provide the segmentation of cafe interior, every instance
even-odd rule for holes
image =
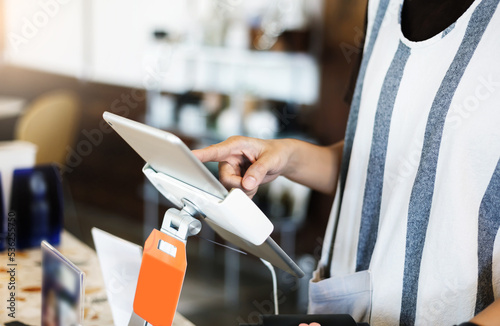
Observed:
[[[16,258],[33,267],[23,269],[17,260],[15,318],[24,325],[40,324],[42,281],[40,241],[45,240],[85,274],[80,309],[85,325],[120,325],[109,301],[109,286],[104,284],[92,229],[97,228],[142,248],[153,230],[161,227],[165,212],[173,206],[143,174],[144,160],[102,119],[105,111],[172,133],[191,149],[203,148],[237,135],[261,138],[295,138],[321,145],[331,144],[343,138],[349,109],[345,100],[352,77],[351,72],[360,56],[364,27],[366,0],[152,0],[145,2],[134,0],[0,0],[0,170],[2,202],[2,247],[0,268],[5,268],[9,252],[10,217],[16,214]],[[256,323],[259,315],[274,313],[272,276],[255,255],[241,253],[208,225],[204,225],[198,235],[190,237],[186,247],[188,265],[178,303],[175,325],[232,325]],[[308,283],[320,257],[324,234],[333,198],[282,178],[260,187],[253,201],[274,225],[271,236],[304,273],[305,277],[297,278],[276,268],[280,314],[306,314]],[[0,322],[15,322],[4,308],[0,308]],[[206,163],[208,170],[217,177],[218,163]],[[7,289],[0,286],[1,298],[7,298]]]

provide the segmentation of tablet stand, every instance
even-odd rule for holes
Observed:
[[[148,319],[141,325],[172,325],[186,270],[187,262],[185,254],[185,247],[188,237],[198,234],[201,230],[202,225],[200,221],[193,217],[202,215],[196,207],[189,200],[183,199],[184,207],[180,210],[171,207],[165,214],[160,231],[154,229],[146,242],[134,303],[134,313],[130,318],[129,326],[138,326],[136,313]],[[279,314],[278,310],[277,289],[277,281],[274,267],[264,259],[260,259],[271,272],[273,283],[274,302],[275,314]],[[150,281],[158,279],[166,279],[163,285]],[[165,304],[166,295],[170,298],[169,304]],[[183,244],[180,249],[178,240]],[[164,292],[159,287],[163,288],[169,292]],[[154,303],[162,306],[157,308]],[[167,256],[168,260],[163,261]],[[165,293],[165,297],[160,296]]]
[[[134,303],[134,312],[145,320],[144,325],[171,325],[175,314],[187,267],[186,252],[186,243],[188,237],[199,233],[201,229],[201,222],[194,217],[200,214],[195,205],[187,200],[183,200],[184,207],[180,210],[175,208],[170,208],[164,215],[161,230],[154,229],[146,241],[137,286]],[[128,325],[135,324],[132,317]]]
[[[135,296],[133,309],[135,313],[146,321],[143,325],[171,325],[174,317],[183,283],[187,266],[186,253],[186,243],[188,237],[199,233],[201,229],[201,223],[199,219],[203,219],[225,239],[235,244],[245,250],[267,260],[273,259],[277,266],[290,273],[299,277],[303,276],[302,270],[276,245],[272,239],[268,239],[273,227],[272,223],[248,197],[241,189],[233,189],[222,199],[155,170],[147,163],[142,170],[158,191],[172,203],[176,208],[170,208],[165,214],[160,230],[154,229],[146,240]],[[273,276],[274,289],[276,290],[276,280]],[[128,326],[136,326],[131,320]]]

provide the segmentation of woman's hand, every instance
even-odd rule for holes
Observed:
[[[266,183],[272,181],[280,175],[287,173],[286,169],[290,160],[293,140],[282,139],[276,140],[264,140],[239,136],[234,136],[221,143],[209,146],[203,149],[193,151],[194,155],[203,162],[214,161],[219,162],[219,170],[220,180],[226,188],[241,188],[249,197],[253,197],[257,191],[260,184]]]

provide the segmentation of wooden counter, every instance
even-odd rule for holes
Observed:
[[[7,301],[9,294],[8,285],[10,276],[8,272],[8,257],[6,252],[0,253],[0,324],[17,321],[29,325],[41,325],[41,285],[42,281],[41,258],[41,249],[36,249],[16,251],[16,300],[15,319],[7,315],[11,312],[7,309]],[[56,247],[59,251],[81,269],[86,274],[85,285],[85,311],[84,326],[92,326],[113,325],[111,311],[107,299],[103,280],[96,252],[67,232],[63,232],[60,246]],[[177,312],[174,321],[173,326],[195,326]]]

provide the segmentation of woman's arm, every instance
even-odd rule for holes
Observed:
[[[495,326],[500,325],[500,299],[498,299],[495,301],[485,309],[475,316],[475,317],[470,321],[478,325],[483,326]]]
[[[228,188],[242,188],[251,198],[256,192],[259,185],[274,180],[277,176],[282,175],[294,181],[325,193],[334,193],[338,175],[343,146],[343,141],[330,146],[324,147],[293,139],[282,139],[266,140],[237,136],[229,138],[225,141],[193,152],[202,162],[214,161],[219,162],[219,173],[221,182]]]
[[[342,141],[326,147],[319,146],[300,141],[295,141],[292,145],[294,149],[288,163],[287,169],[284,171],[283,175],[292,180],[307,186],[318,191],[329,194],[334,194],[339,174],[344,141]]]

